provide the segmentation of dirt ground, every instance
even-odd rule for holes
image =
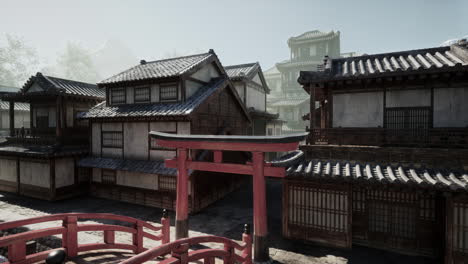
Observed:
[[[435,263],[435,260],[418,257],[402,255],[385,251],[358,246],[354,246],[352,250],[344,250],[317,246],[298,241],[284,239],[281,235],[281,182],[272,178],[267,183],[268,220],[269,230],[270,255],[274,263],[304,264],[309,263],[343,263],[360,264],[369,263],[402,264],[408,263],[412,264]],[[158,223],[162,213],[161,209],[154,208],[85,196],[58,202],[48,202],[0,192],[0,221],[8,221],[50,214],[68,212],[88,212],[121,214],[141,219],[149,222]],[[232,193],[223,199],[210,206],[201,212],[191,216],[189,221],[190,229],[189,235],[193,236],[209,234],[228,237],[228,238],[240,241],[244,223],[252,223],[252,185],[246,185],[241,189]],[[98,232],[80,232],[79,241],[88,243],[102,241],[102,235]],[[129,254],[117,253],[108,255],[96,257],[107,263],[117,263]],[[117,242],[131,242],[131,237],[123,233],[116,233]],[[170,212],[172,222],[171,231],[171,241],[175,236],[174,221],[174,213]],[[48,226],[43,224],[29,226],[33,229]],[[157,245],[145,240],[145,246],[149,247]],[[75,263],[85,263],[82,260]]]

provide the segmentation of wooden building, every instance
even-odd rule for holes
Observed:
[[[284,127],[285,133],[304,132],[307,122],[304,122],[301,117],[309,112],[309,99],[307,95],[297,82],[300,71],[315,71],[322,66],[323,56],[328,55],[336,58],[340,57],[340,31],[323,32],[318,30],[312,30],[293,37],[289,38],[287,42],[290,53],[289,59],[276,63],[275,68],[268,70],[265,75],[268,83],[272,89],[272,93],[268,98],[268,108],[270,112],[278,113],[281,119],[288,122]]]
[[[169,209],[175,208],[176,192],[176,170],[164,167],[164,160],[177,155],[175,149],[165,148],[150,140],[149,131],[158,131],[179,134],[221,134],[244,135],[251,133],[251,117],[213,50],[206,53],[148,62],[142,60],[140,64],[105,80],[97,85],[106,92],[106,101],[94,107],[79,117],[90,121],[91,133],[91,141],[90,156],[81,160],[78,164],[84,168],[91,168],[92,174],[91,193],[95,196]],[[190,172],[190,211],[195,212],[222,197],[241,183],[237,174],[223,177],[213,177],[213,173],[205,172]],[[191,153],[192,159],[209,159],[211,154],[207,152]]]
[[[283,210],[283,233],[286,237],[302,239],[333,246],[350,247],[355,244],[435,258],[440,262],[451,263],[467,263],[468,255],[468,104],[468,47],[465,40],[451,46],[327,60],[323,72],[301,72],[299,81],[310,95],[311,102],[320,102],[319,115],[311,115],[308,145],[301,147],[305,154],[296,153],[286,158],[283,165],[290,167],[284,183]]]
[[[15,103],[14,107],[15,115],[15,125],[14,123],[15,128],[21,129],[23,127],[29,130],[30,126],[29,104],[25,103]],[[3,137],[9,135],[10,128],[9,115],[9,103],[5,102],[0,99],[0,137]],[[19,88],[0,85],[0,97],[4,95],[18,92]]]
[[[75,118],[76,114],[87,110],[104,99],[104,92],[98,89],[96,85],[46,76],[38,73],[28,80],[19,92],[3,95],[2,100],[9,102],[9,109],[10,135],[0,147],[0,190],[18,193],[22,195],[43,199],[54,200],[65,198],[85,192],[89,176],[85,171],[79,169],[76,165],[77,160],[88,153],[88,130],[87,123]],[[15,129],[16,111],[13,111],[15,103],[30,103],[31,129]]]
[[[252,135],[282,135],[282,126],[285,122],[279,119],[279,114],[269,113],[266,108],[267,98],[267,94],[269,94],[270,90],[266,82],[261,69],[260,65],[257,61],[256,63],[251,63],[236,65],[232,65],[224,67],[240,98],[247,108],[252,120]]]

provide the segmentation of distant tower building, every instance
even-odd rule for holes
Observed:
[[[277,63],[276,66],[264,72],[264,75],[271,90],[271,94],[268,98],[268,111],[280,114],[280,119],[287,121],[283,130],[285,133],[290,132],[304,131],[308,122],[303,121],[302,117],[310,112],[308,97],[297,81],[300,71],[316,71],[318,66],[323,64],[323,59],[326,54],[332,58],[336,58],[340,57],[340,31],[321,32],[317,30],[313,30],[302,34],[298,36],[289,38],[287,42],[290,49],[290,59]]]

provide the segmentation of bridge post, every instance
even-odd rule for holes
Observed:
[[[166,244],[170,242],[170,220],[168,216],[168,213],[166,209],[164,209],[163,212],[162,219],[161,217],[162,233],[162,238],[161,240],[162,244]]]
[[[186,162],[187,160],[187,149],[180,147],[178,155],[178,168],[177,185],[176,208],[176,239],[179,239],[188,237],[188,175],[188,171]]]
[[[253,195],[254,203],[253,207],[254,211],[254,260],[257,262],[265,262],[269,260],[269,249],[267,243],[267,236],[268,232],[267,225],[267,216],[266,195],[266,191],[264,171],[264,153],[256,151],[257,152],[252,152],[253,156]]]
[[[73,257],[77,256],[78,252],[78,246],[77,235],[78,231],[77,226],[77,217],[75,216],[67,216],[64,221],[63,225],[67,228],[66,235],[66,244],[67,254],[69,257]]]

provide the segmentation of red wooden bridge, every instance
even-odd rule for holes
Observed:
[[[50,264],[48,256],[58,256],[57,252],[63,251],[63,256],[67,256],[72,262],[75,257],[79,257],[77,253],[105,249],[118,249],[131,250],[136,255],[120,263],[124,264],[138,264],[157,259],[162,264],[181,264],[201,260],[206,264],[215,264],[215,258],[221,258],[225,264],[239,263],[246,264],[252,264],[252,240],[248,225],[245,228],[241,243],[219,236],[203,236],[181,239],[170,243],[170,220],[165,213],[161,219],[161,225],[155,226],[141,220],[130,217],[112,214],[94,213],[66,213],[38,217],[10,222],[0,223],[0,231],[35,224],[56,221],[63,221],[61,226],[44,228],[0,237],[0,247],[8,247],[9,264],[27,264],[45,261]],[[53,235],[62,235],[62,247],[36,253],[26,254],[26,242],[32,240]],[[103,231],[103,243],[78,244],[78,233],[83,231]],[[107,224],[79,224],[78,219],[95,219],[120,221],[130,226]],[[132,233],[132,244],[115,243],[115,231]],[[143,247],[143,237],[157,241],[161,241],[161,245],[150,249]],[[204,248],[190,251],[190,247],[202,248],[202,243],[217,243],[223,245],[222,249],[214,248]],[[145,232],[143,228],[160,232],[156,235]]]

